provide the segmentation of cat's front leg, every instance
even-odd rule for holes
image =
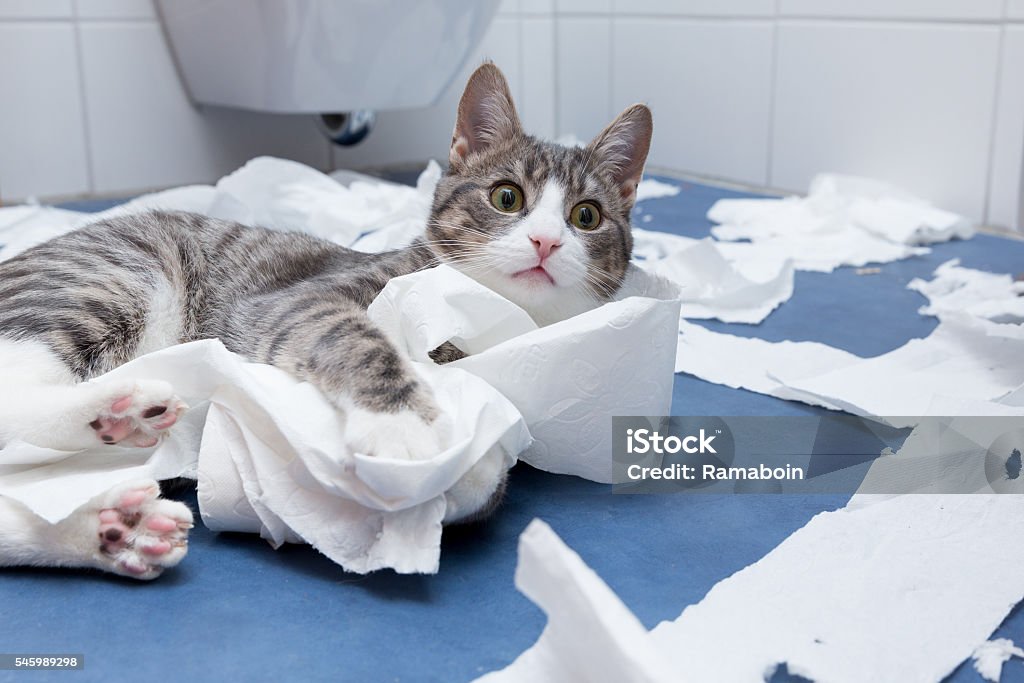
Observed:
[[[248,333],[251,337],[250,354],[261,361],[275,365],[316,386],[346,415],[345,439],[351,450],[365,454],[399,459],[418,460],[431,458],[446,448],[450,433],[449,421],[438,406],[429,387],[418,377],[411,364],[374,324],[357,304],[345,301],[303,303],[302,299],[284,302],[277,319],[261,306],[262,320],[273,321],[263,329],[263,322],[253,324]]]

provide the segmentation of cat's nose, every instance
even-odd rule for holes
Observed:
[[[542,261],[547,258],[554,250],[561,246],[561,237],[538,236],[531,234],[529,237]]]

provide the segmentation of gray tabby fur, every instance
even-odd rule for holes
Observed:
[[[367,448],[388,456],[388,438],[400,438],[409,422],[388,422],[388,416],[416,416],[419,430],[438,426],[441,411],[406,359],[367,318],[365,309],[391,278],[447,262],[517,302],[544,324],[606,301],[622,284],[632,249],[629,216],[650,140],[650,113],[640,104],[628,109],[588,147],[565,148],[523,134],[504,77],[489,63],[473,74],[460,104],[448,170],[438,185],[425,236],[407,248],[380,254],[360,253],[302,233],[273,231],[181,212],[152,212],[104,220],[52,240],[0,264],[0,342],[43,345],[79,383],[102,374],[138,356],[177,343],[218,337],[227,348],[253,361],[271,364],[315,385],[341,408],[381,419]],[[512,239],[529,220],[546,189],[554,187],[547,204],[563,255],[566,286],[522,285],[488,249],[495,241]],[[486,489],[482,502],[460,511],[459,520],[490,512],[504,488],[504,471],[492,471],[472,484]],[[489,203],[490,190],[508,180],[522,188],[526,207],[516,215],[499,212]],[[584,199],[598,204],[604,219],[599,229],[583,234],[566,221],[573,206]],[[0,440],[27,437],[5,421],[0,399]],[[444,363],[463,354],[447,343],[431,355]],[[529,254],[533,232],[521,239]],[[172,404],[159,401],[156,411]]]

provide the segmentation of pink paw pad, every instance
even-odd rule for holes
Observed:
[[[120,503],[123,508],[133,508],[137,507],[145,501],[149,497],[150,492],[143,489],[125,492],[121,497]]]
[[[129,487],[113,493],[106,507],[98,511],[99,551],[108,559],[115,572],[143,579],[150,579],[160,574],[164,568],[178,563],[187,551],[187,535],[192,526],[192,516],[188,509],[180,504],[160,499],[158,486],[153,484]]]
[[[143,382],[136,386],[135,393],[120,396],[109,403],[89,425],[104,444],[149,448],[158,444],[161,436],[177,422],[188,407],[168,390],[154,389],[153,382]]]
[[[146,528],[154,531],[163,532],[175,531],[178,527],[178,523],[174,520],[161,515],[155,515],[146,520]]]
[[[118,414],[123,413],[131,407],[132,401],[132,396],[126,396],[121,398],[120,398],[113,402],[110,409],[113,414]]]

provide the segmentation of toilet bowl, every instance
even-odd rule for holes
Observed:
[[[408,109],[429,106],[438,99],[478,45],[497,10],[497,0],[158,0],[158,10],[182,77],[194,102],[269,112],[328,114],[339,127],[347,120],[367,121],[349,113],[364,110]]]

